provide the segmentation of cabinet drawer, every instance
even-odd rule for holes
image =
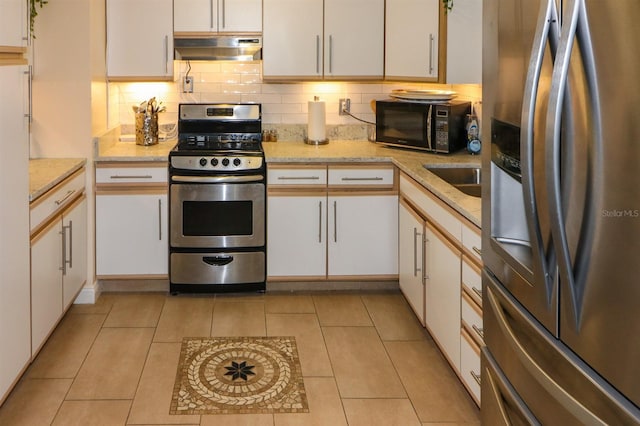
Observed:
[[[461,350],[460,373],[466,388],[468,389],[476,403],[480,406],[481,398],[481,369],[480,348],[467,333],[465,330],[461,330]]]
[[[269,186],[326,186],[327,182],[327,170],[325,165],[321,167],[289,167],[285,168],[273,167],[269,167],[267,173],[267,182]]]
[[[463,288],[479,306],[482,306],[482,283],[480,269],[468,259],[467,255],[462,255],[462,282]]]
[[[32,233],[43,226],[47,220],[55,215],[84,192],[85,184],[85,171],[82,169],[69,177],[32,203],[30,210],[30,230]]]
[[[96,175],[96,184],[115,184],[164,183],[168,182],[168,169],[166,165],[159,167],[149,167],[139,166],[129,167],[125,166],[119,167],[101,167],[98,164],[95,171]]]
[[[462,243],[467,252],[470,253],[477,262],[481,262],[481,233],[480,229],[470,224],[462,223]]]
[[[461,241],[461,233],[462,225],[460,219],[444,205],[444,203],[424,189],[410,178],[402,174],[400,175],[400,194],[410,201],[442,229],[448,233],[453,238],[458,241]]]
[[[328,184],[331,186],[338,186],[342,187],[346,186],[371,187],[384,187],[391,188],[394,184],[394,170],[393,166],[387,167],[378,166],[374,167],[360,166],[356,168],[350,167],[329,166],[328,175]]]
[[[461,316],[463,327],[468,330],[469,334],[481,345],[483,342],[483,330],[482,309],[464,292],[462,293]]]

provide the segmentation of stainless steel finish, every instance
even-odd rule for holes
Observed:
[[[333,205],[334,207],[334,242],[337,242],[337,201],[334,201]]]
[[[24,73],[27,77],[28,99],[29,100],[28,111],[25,115],[29,120],[30,126],[33,121],[33,77],[32,79],[33,73],[33,65],[29,65],[27,71],[24,71]]]
[[[64,196],[61,199],[55,200],[55,204],[59,206],[63,204],[66,201],[74,194],[75,194],[76,190],[68,190]]]
[[[66,275],[66,267],[67,263],[66,258],[66,226],[63,226],[61,231],[59,233],[61,236],[61,250],[62,254],[61,265],[59,268],[63,275]]]
[[[158,231],[159,241],[163,240],[162,239],[162,201],[159,197],[158,202]]]
[[[471,290],[477,295],[481,298],[482,298],[482,290],[479,289],[475,287],[471,287],[473,288]]]
[[[226,0],[222,0],[222,27],[223,29],[226,28]]]
[[[205,285],[228,284],[257,283],[265,281],[265,252],[232,252],[198,253],[171,253],[170,260],[172,284],[201,284]]]
[[[329,35],[329,72],[331,75],[332,71],[332,50],[333,44],[332,39],[332,35]]]
[[[320,35],[316,35],[316,73],[319,74],[320,72]]]
[[[481,168],[477,167],[449,167],[426,164],[422,166],[446,182],[452,185],[457,189],[466,194],[477,197],[481,197],[482,182],[481,177]]]
[[[414,239],[413,237],[414,245],[414,276],[417,277],[418,275],[418,271],[421,271],[422,268],[418,268],[418,263],[417,254],[418,250],[417,237],[422,235],[423,234],[418,232],[417,228],[414,227]]]
[[[319,176],[299,176],[301,177],[293,176],[278,176],[277,180],[318,180],[320,179]]]
[[[483,303],[485,342],[497,364],[528,407],[543,424],[637,424],[640,420],[637,410],[613,388],[559,341],[551,336],[527,311],[490,276],[484,271],[483,276],[484,297]]]
[[[244,247],[256,247],[263,246],[265,242],[265,209],[266,205],[264,184],[260,183],[232,184],[225,183],[208,185],[183,183],[175,183],[170,186],[170,196],[172,201],[170,207],[170,213],[172,220],[170,228],[170,242],[172,247],[201,248],[217,247],[221,248]],[[206,202],[223,201],[239,201],[248,199],[252,204],[253,235],[220,236],[188,236],[182,235],[183,212],[182,205],[184,201],[202,201]]]
[[[322,201],[319,201],[319,226],[318,231],[319,229],[318,236],[318,242],[321,243],[322,243]]]
[[[484,333],[483,328],[480,328],[476,325],[472,325],[472,329],[482,338],[484,338]]]
[[[481,375],[482,379],[481,384],[482,405],[481,416],[482,424],[494,426],[521,426],[540,425],[540,423],[527,407],[503,373],[502,373],[486,347],[481,349],[481,364],[482,368]]]
[[[164,40],[164,44],[165,50],[164,48],[165,58],[165,73],[169,74],[169,42],[168,35],[165,35]]]
[[[226,120],[230,121],[239,120],[261,120],[261,106],[258,104],[181,104],[179,120],[208,120],[213,121]]]
[[[472,370],[469,371],[469,372],[478,385],[481,385],[481,379],[480,375],[479,375]]]
[[[217,7],[217,3],[215,6],[213,2],[217,0],[210,0],[210,28],[213,29],[215,28],[214,23],[214,11],[215,11],[214,7]]]
[[[429,36],[429,49],[430,47],[429,54],[429,74],[432,75],[434,70],[433,63],[434,40],[434,37],[432,33],[430,33]]]
[[[433,104],[430,104],[427,116],[427,142],[428,148],[429,150],[433,150],[432,141],[432,122],[433,108]]]
[[[151,175],[110,175],[110,179],[150,179],[154,177]]]
[[[344,177],[340,179],[343,181],[380,181],[385,180],[381,177]]]
[[[69,221],[69,225],[67,227],[69,231],[69,257],[68,262],[69,268],[73,268],[73,225],[72,221]]]
[[[172,181],[176,182],[189,183],[239,183],[258,182],[263,180],[263,176],[257,175],[222,176],[187,176],[175,175],[171,177]]]
[[[482,251],[478,247],[474,246],[473,245],[472,250],[480,256],[482,256]]]
[[[222,34],[210,35],[208,34],[201,37],[174,37],[175,60],[218,60],[249,61],[260,60],[262,57],[262,36],[258,34],[234,35],[220,35]]]

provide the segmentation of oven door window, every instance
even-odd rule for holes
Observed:
[[[253,234],[253,211],[252,207],[253,201],[246,200],[230,201],[184,201],[182,205],[183,209],[182,226],[183,235],[188,236],[245,236]]]
[[[264,184],[253,183],[249,184],[193,184],[171,183],[170,188],[170,206],[171,212],[170,237],[171,247],[198,248],[260,247],[265,245],[265,218],[266,194]]]

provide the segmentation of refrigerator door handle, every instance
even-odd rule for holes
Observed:
[[[549,272],[550,268],[547,260],[540,222],[539,207],[534,186],[534,135],[536,103],[546,47],[549,42],[552,59],[557,49],[558,29],[558,19],[556,5],[554,0],[542,0],[540,4],[540,8],[526,80],[525,89],[523,97],[521,132],[520,136],[521,144],[522,186],[532,251],[536,265],[540,269],[534,274],[539,276],[545,287],[547,297],[549,298],[552,288]]]
[[[593,52],[586,48],[590,43],[586,21],[584,0],[569,0],[566,4],[566,16],[564,24],[552,77],[547,118],[546,139],[546,172],[547,188],[549,195],[549,213],[551,217],[551,231],[554,247],[556,252],[560,279],[570,291],[569,295],[576,325],[580,324],[582,291],[580,285],[585,259],[579,260],[587,254],[580,255],[592,244],[590,235],[593,231],[594,213],[592,208],[583,212],[583,233],[580,246],[576,248],[576,266],[573,265],[566,228],[564,224],[566,213],[563,208],[563,203],[569,196],[568,191],[563,192],[561,154],[562,115],[568,83],[572,52],[576,39],[580,44],[580,50],[585,70],[585,77],[590,84],[590,90],[597,90],[594,82],[595,69]],[[587,181],[587,192],[592,193],[591,182]],[[596,155],[594,161],[598,161],[599,155]],[[599,117],[599,112],[595,110],[595,115]],[[586,167],[595,167],[592,163]],[[588,199],[585,208],[590,204]]]
[[[605,426],[606,424],[587,408],[569,394],[544,371],[529,354],[525,347],[524,348],[510,325],[501,303],[494,294],[494,290],[490,287],[485,289],[486,300],[490,303],[490,308],[497,317],[497,322],[502,333],[521,363],[528,372],[554,399],[560,403],[583,424],[596,425],[600,425]],[[512,309],[517,309],[513,305]]]

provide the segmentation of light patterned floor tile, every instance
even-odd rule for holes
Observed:
[[[179,297],[169,297],[165,301],[154,337],[154,342],[181,342],[184,337],[197,337],[208,336],[210,332],[213,312],[213,298]]]
[[[417,416],[409,399],[343,399],[343,403],[349,426],[422,426]]]
[[[143,294],[121,294],[113,295],[107,294],[100,297],[104,297],[113,304],[105,322],[104,327],[156,327],[166,298],[165,294],[149,293]]]
[[[130,400],[122,400],[118,401],[65,401],[62,405],[51,426],[121,426],[125,424],[128,415],[131,402]]]
[[[216,301],[214,305],[212,326],[211,331],[211,336],[266,336],[266,331],[264,305],[263,301]]]
[[[265,297],[265,305],[266,313],[271,314],[275,313],[280,314],[287,314],[298,313],[302,314],[307,313],[315,313],[315,308],[312,296],[310,295],[286,294],[270,294]]]
[[[16,387],[4,403],[0,408],[0,425],[49,425],[52,421],[63,401],[68,390],[72,383],[72,379],[23,379],[18,383]]]
[[[363,295],[362,299],[367,309],[382,340],[420,340],[428,338],[428,332],[422,326],[406,301],[402,295],[395,293],[391,294],[369,295]]]
[[[359,295],[347,294],[333,294],[329,295],[314,295],[313,298],[317,313],[321,326],[371,326],[373,325],[366,309]]]
[[[305,386],[307,393],[309,404],[309,413],[283,414],[274,414],[275,426],[346,426],[347,424],[344,414],[340,397],[334,378],[305,378]]]

